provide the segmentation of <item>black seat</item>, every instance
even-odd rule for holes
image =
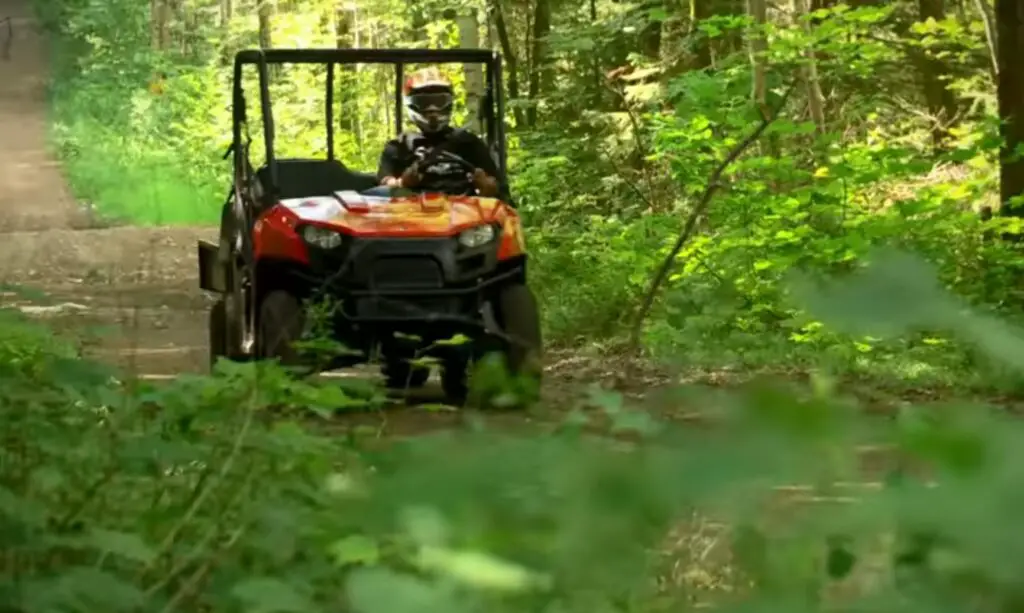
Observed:
[[[288,199],[330,195],[337,191],[363,191],[376,186],[378,182],[374,174],[356,172],[348,169],[338,160],[290,158],[277,160],[279,199]],[[263,165],[255,174],[262,186],[270,186],[270,176],[269,167]]]

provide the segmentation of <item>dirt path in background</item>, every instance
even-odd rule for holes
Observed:
[[[46,145],[47,123],[45,98],[49,67],[46,42],[36,30],[29,5],[24,0],[0,0],[0,19],[10,17],[10,58],[0,58],[0,188],[0,231],[21,230],[39,230],[74,227],[84,221],[61,176],[57,163],[49,156]],[[8,46],[8,29],[0,26],[0,50]]]
[[[12,35],[9,58],[0,57],[0,285],[31,287],[48,296],[25,304],[25,298],[6,292],[0,295],[0,304],[16,302],[45,315],[55,302],[65,304],[61,328],[85,335],[101,329],[106,333],[95,344],[98,353],[129,355],[134,348],[140,353],[139,370],[148,370],[147,359],[164,372],[196,370],[196,364],[205,365],[205,356],[199,361],[193,348],[206,346],[204,310],[207,299],[195,288],[195,239],[216,232],[193,228],[133,228],[92,229],[90,215],[75,201],[49,148],[46,91],[49,78],[48,44],[42,32],[38,29],[28,0],[0,0],[0,20],[10,17]],[[8,28],[0,26],[0,51],[8,47]]]

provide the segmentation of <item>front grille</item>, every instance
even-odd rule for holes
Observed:
[[[356,304],[356,313],[357,317],[390,319],[429,319],[431,315],[452,315],[456,313],[457,301],[451,298],[423,298],[413,299],[372,297],[359,299]]]
[[[444,284],[444,277],[440,266],[437,261],[429,257],[383,257],[374,261],[370,278],[370,284],[372,288],[380,289],[389,288],[441,288]]]

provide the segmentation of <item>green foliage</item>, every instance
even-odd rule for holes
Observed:
[[[517,435],[483,428],[418,437],[369,450],[343,443],[305,419],[287,419],[270,409],[298,396],[303,404],[337,393],[293,380],[275,365],[219,365],[212,376],[187,378],[162,388],[126,385],[84,360],[42,327],[0,310],[0,408],[7,432],[0,442],[0,524],[3,528],[0,586],[5,602],[21,612],[186,610],[292,612],[351,610],[367,613],[406,611],[678,611],[708,605],[729,610],[1017,610],[1022,540],[1015,538],[1021,474],[1020,421],[976,404],[906,408],[894,419],[876,420],[820,384],[809,390],[760,382],[722,396],[694,397],[717,420],[714,428],[693,429],[653,415],[612,393],[595,389],[581,412]],[[803,280],[800,293],[813,316],[850,330],[895,334],[920,326],[971,336],[983,353],[1019,374],[1024,331],[965,309],[937,283],[928,264],[899,252],[878,252],[864,275],[846,285]],[[881,488],[842,492],[861,476],[859,451],[865,443],[889,448],[887,478]],[[602,420],[611,434],[585,434],[583,427]],[[899,289],[907,300],[882,300]],[[805,484],[802,500],[791,484]]]
[[[767,108],[813,57],[825,96],[823,125],[815,125],[802,87],[760,141],[727,169],[699,234],[686,244],[644,330],[648,352],[675,362],[813,369],[810,389],[761,382],[722,396],[681,390],[717,422],[715,428],[684,427],[604,389],[523,434],[473,428],[361,448],[354,433],[321,426],[341,410],[378,405],[380,394],[297,379],[274,364],[219,364],[214,375],[147,387],[80,358],[72,347],[14,313],[0,310],[0,411],[6,430],[0,442],[0,601],[23,613],[70,611],[425,611],[677,611],[709,605],[726,610],[1018,611],[1021,541],[1014,536],[1021,493],[1020,424],[985,406],[906,407],[895,419],[871,420],[834,392],[833,375],[862,372],[911,382],[1021,380],[1024,333],[991,310],[1018,305],[1019,246],[985,237],[1020,229],[1007,220],[980,221],[973,209],[993,201],[998,140],[980,21],[964,17],[916,23],[910,4],[817,10],[802,27],[776,15],[763,28],[734,13],[697,23],[644,3],[552,3],[554,31],[537,46],[524,3],[502,3],[522,92],[510,119],[515,194],[530,231],[531,278],[542,297],[549,337],[569,343],[617,338],[714,169],[762,117],[744,42],[764,35]],[[147,3],[39,0],[39,14],[58,37],[59,72],[52,86],[55,141],[77,194],[108,215],[145,223],[215,222],[225,187],[228,61],[233,50],[260,42],[252,8],[218,24],[213,3],[181,2],[170,46],[154,51]],[[388,128],[390,75],[367,68],[340,76],[347,109],[339,116],[338,151],[352,166],[371,167]],[[452,44],[457,30],[439,3],[390,2],[359,4],[365,45]],[[319,73],[292,68],[273,78],[282,152],[305,155],[321,153]],[[303,0],[280,4],[270,36],[278,46],[333,45],[333,5]],[[963,112],[937,151],[926,104],[906,66],[925,58],[946,62],[945,82]],[[889,449],[881,488],[843,489],[862,478],[863,446]],[[480,365],[481,394],[530,394],[486,362]],[[307,348],[324,356],[340,349],[314,340]],[[803,484],[804,497],[777,487]]]

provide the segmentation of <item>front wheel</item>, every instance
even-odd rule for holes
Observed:
[[[386,360],[381,369],[385,379],[385,385],[388,389],[397,390],[415,389],[423,386],[428,380],[430,373],[430,369],[422,366],[414,366],[405,360],[398,359]]]
[[[285,290],[275,290],[266,295],[260,303],[256,345],[257,356],[262,359],[278,359],[282,365],[293,366],[302,364],[299,354],[293,344],[301,339],[305,323],[305,313],[298,298]]]
[[[542,336],[539,309],[534,294],[527,285],[516,284],[507,286],[500,291],[496,301],[496,317],[506,337],[506,358],[509,371],[514,374],[520,374],[539,379],[542,372]]]
[[[442,388],[447,402],[456,406],[460,406],[466,403],[469,391],[469,363],[466,359],[452,358],[442,363],[440,375]]]
[[[499,293],[494,303],[496,320],[504,335],[504,354],[507,371],[512,379],[504,384],[511,387],[498,394],[506,399],[502,403],[508,402],[507,408],[523,408],[539,399],[542,373],[542,339],[539,310],[533,292],[525,285],[517,284],[504,287]]]

